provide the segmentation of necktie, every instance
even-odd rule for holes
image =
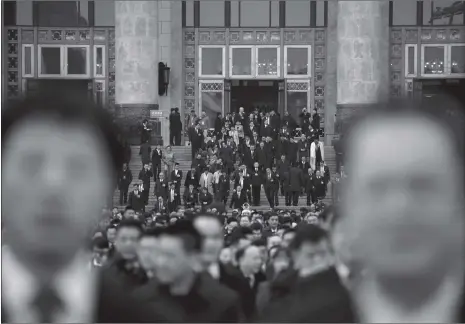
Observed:
[[[162,203],[160,200],[159,205],[159,209],[162,210]]]
[[[57,312],[63,309],[63,302],[56,291],[51,285],[48,284],[43,286],[38,290],[36,295],[32,302],[32,306],[36,309],[39,316],[38,322],[43,323],[52,323]]]

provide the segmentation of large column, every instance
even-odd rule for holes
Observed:
[[[358,108],[364,105],[376,102],[380,99],[386,97],[389,93],[389,5],[387,1],[338,1],[337,32],[338,47],[337,70],[337,91],[338,117],[344,118]]]
[[[131,126],[141,122],[143,118],[149,118],[150,109],[155,109],[158,102],[158,1],[115,1],[116,69],[116,91],[115,96],[116,104],[126,125]]]

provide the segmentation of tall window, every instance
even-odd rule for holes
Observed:
[[[295,1],[290,0],[286,1],[285,20],[287,27],[297,27],[310,26],[311,17],[310,12],[311,5],[310,1]]]
[[[461,1],[451,0],[443,0],[439,1],[425,0],[423,4],[423,25],[464,25],[464,20],[465,2]]]
[[[80,1],[34,1],[34,23],[36,26],[47,27],[67,27],[90,26],[90,17],[89,13],[93,12],[92,7],[94,3],[93,1],[82,0]]]
[[[240,26],[245,27],[270,27],[270,1],[240,1]]]
[[[392,24],[396,26],[417,25],[417,1],[392,1]]]
[[[225,3],[222,1],[200,1],[200,27],[225,27]]]

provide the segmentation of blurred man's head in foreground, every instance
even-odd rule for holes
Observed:
[[[77,250],[84,246],[89,231],[98,219],[103,205],[114,187],[115,171],[121,168],[123,161],[122,150],[117,138],[117,132],[110,118],[103,109],[79,97],[63,91],[32,96],[7,104],[2,113],[3,186],[9,190],[3,192],[3,218],[9,229],[8,234],[9,245],[17,256],[30,262],[47,263],[61,263],[68,258],[72,258]]]
[[[421,105],[408,101],[400,101],[376,106],[351,124],[343,138],[345,153],[345,168],[351,176],[344,181],[341,208],[341,230],[354,255],[386,290],[410,290],[418,294],[422,288],[424,297],[440,283],[451,273],[463,271],[465,239],[464,198],[464,161],[463,157],[464,141],[463,126],[456,114],[453,120],[445,110],[454,110],[461,116],[460,108],[452,101],[442,98],[442,100]],[[403,282],[396,289],[396,282]],[[410,289],[415,282],[417,288]]]

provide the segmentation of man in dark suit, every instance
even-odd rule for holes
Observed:
[[[150,189],[150,182],[151,178],[153,175],[150,167],[149,164],[145,164],[143,169],[140,171],[139,176],[139,180],[141,180],[143,184],[143,190],[142,195],[144,200],[144,204],[147,205],[148,204],[148,200]]]
[[[140,152],[142,164],[143,167],[145,164],[149,164],[151,161],[151,147],[149,142],[144,142],[140,147]]]
[[[163,155],[162,151],[158,145],[155,150],[152,153],[151,162],[152,160],[152,166],[153,170],[152,170],[154,178],[154,181],[156,181],[158,177],[160,172],[162,171],[161,168],[162,159]]]
[[[157,322],[163,322],[167,320],[157,306],[151,309],[133,301],[123,290],[116,279],[98,271],[90,271],[88,255],[80,253],[89,245],[89,229],[93,228],[101,214],[102,202],[110,195],[124,158],[111,117],[101,108],[94,105],[68,88],[58,90],[54,88],[52,93],[44,92],[7,104],[2,111],[2,166],[3,174],[2,183],[9,188],[3,195],[3,222],[8,225],[3,238],[9,243],[2,251],[2,322],[29,323]],[[18,203],[18,196],[23,200]]]
[[[181,144],[182,125],[181,116],[178,106],[174,109],[175,110],[175,114],[174,118],[176,127],[175,126],[174,133],[174,143],[176,146],[180,146]]]
[[[262,313],[261,322],[312,323],[339,323],[343,322],[352,323],[356,320],[348,292],[342,283],[334,266],[329,242],[326,232],[316,225],[301,225],[298,229],[295,237],[290,246],[291,253],[294,261],[298,261],[295,265],[298,273],[298,277],[290,292],[282,298],[277,298],[268,305]],[[319,255],[318,259],[314,259],[313,255]]]
[[[303,172],[304,176],[303,182],[304,188],[304,190],[306,194],[307,200],[306,199],[307,207],[311,205],[313,201],[314,191],[314,176],[313,172],[311,168],[308,168],[306,173]]]
[[[184,203],[186,208],[194,208],[197,203],[198,205],[199,200],[198,199],[198,193],[196,189],[194,188],[194,184],[189,184],[188,189],[187,187],[184,191],[183,197]]]
[[[263,176],[262,172],[259,167],[259,163],[255,161],[254,166],[254,170],[252,170],[250,183],[252,187],[252,202],[254,206],[260,206],[261,189],[263,182]]]
[[[168,196],[168,190],[169,188],[168,181],[165,177],[165,176],[164,172],[160,172],[159,177],[155,184],[154,193],[155,196],[160,197],[160,196],[163,197],[164,200],[167,200]]]
[[[179,163],[175,163],[174,168],[174,169],[171,173],[170,178],[171,180],[174,184],[177,191],[178,195],[180,195],[180,189],[183,175],[182,170],[179,170]]]
[[[201,190],[199,197],[199,203],[202,209],[202,210],[206,210],[209,205],[213,202],[213,197],[211,193],[209,193],[206,187],[203,187]]]
[[[191,184],[195,188],[197,188],[199,185],[199,176],[197,171],[196,171],[194,166],[193,166],[190,168],[192,169],[187,172],[184,184],[185,189],[189,188]]]
[[[193,160],[198,150],[201,148],[203,140],[203,135],[200,126],[197,124],[194,129],[192,133],[192,140],[191,144],[192,150],[192,158]]]
[[[139,220],[133,219],[123,219],[117,227],[115,242],[115,255],[103,269],[108,275],[114,278],[128,291],[130,291],[144,284],[148,281],[148,278],[143,270],[139,266],[137,255],[137,248],[139,240],[143,231],[142,224]]]
[[[133,189],[133,191],[129,194],[128,203],[134,210],[135,211],[141,212],[145,210],[145,201],[141,191],[140,190],[140,185],[138,184],[134,184]]]
[[[242,209],[243,204],[247,202],[247,193],[245,192],[239,184],[237,187],[236,185],[236,190],[233,191],[233,193],[230,204],[230,208],[238,209]]]
[[[124,163],[122,169],[119,173],[118,178],[118,188],[120,192],[120,205],[127,204],[128,200],[128,194],[129,186],[132,181],[132,173],[128,168],[127,163]]]
[[[281,195],[284,195],[284,181],[285,177],[283,176],[286,174],[284,173],[289,171],[290,166],[285,154],[280,155],[280,159],[277,163],[277,170],[280,180]]]
[[[198,273],[197,268],[201,253],[202,245],[202,238],[193,225],[191,221],[182,220],[167,228],[159,235],[157,251],[160,261],[156,263],[156,277],[159,283],[156,289],[149,287],[145,290],[140,290],[136,297],[153,305],[164,306],[176,312],[179,317],[179,322],[206,322],[210,323],[221,322],[238,322],[242,319],[239,299],[237,294],[220,284],[207,273]]]
[[[221,173],[219,180],[217,193],[217,200],[225,204],[227,203],[227,200],[229,196],[230,188],[230,181],[228,176],[225,170],[223,169],[222,168]]]
[[[265,276],[260,271],[262,263],[261,253],[259,247],[253,245],[249,245],[237,251],[236,256],[236,260],[238,265],[235,272],[233,272],[222,282],[239,295],[245,317],[247,321],[251,321],[255,314],[256,310],[256,301],[257,289],[261,282],[265,281]]]
[[[179,195],[174,183],[172,181],[170,184],[170,188],[168,194],[168,206],[169,212],[177,211],[176,210],[178,206],[179,206],[181,202],[180,195]]]
[[[299,168],[294,164],[290,169],[289,174],[288,185],[288,189],[292,198],[292,202],[293,206],[297,206],[298,204],[299,196],[302,186],[302,172],[300,168]]]
[[[158,195],[157,200],[154,205],[154,212],[163,214],[168,212],[168,208],[167,203],[164,198],[163,196],[159,196]]]
[[[275,176],[270,169],[271,168],[267,168],[266,171],[264,178],[264,187],[267,199],[269,203],[271,208],[274,208],[275,204],[275,194],[277,191],[279,186],[278,181]]]

